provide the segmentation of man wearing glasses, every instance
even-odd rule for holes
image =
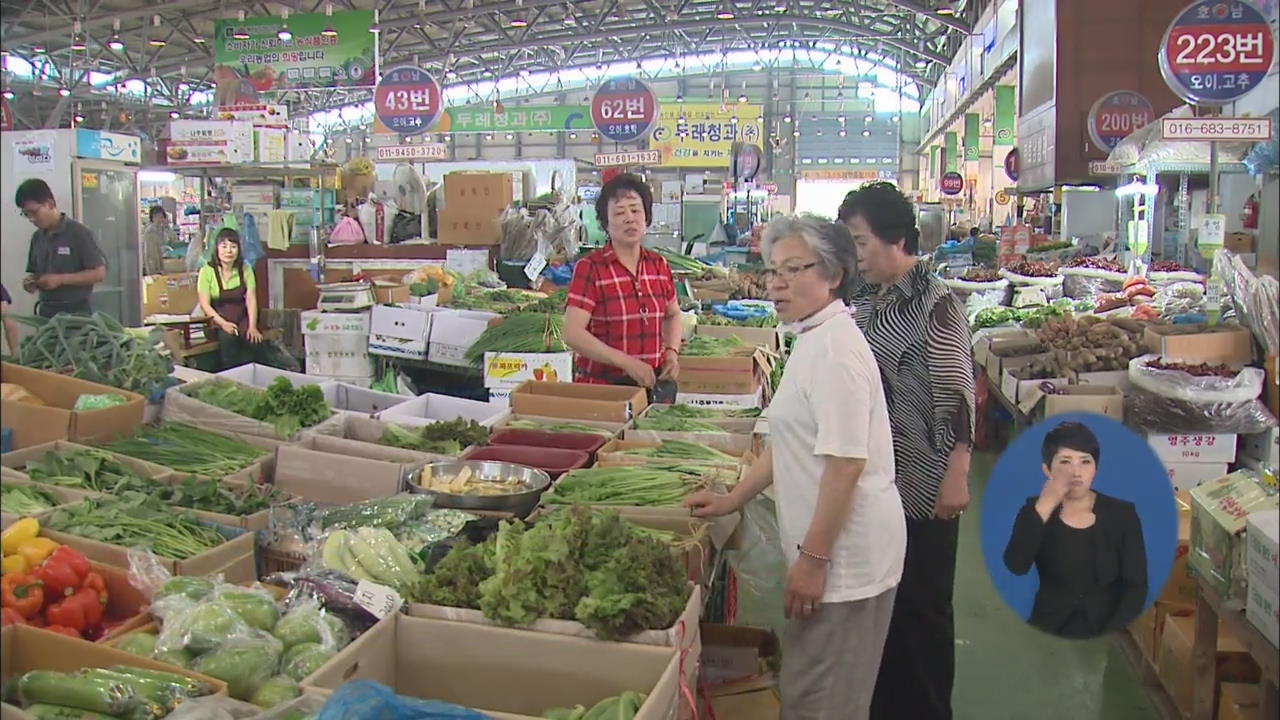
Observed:
[[[67,216],[59,210],[52,192],[45,181],[33,178],[23,182],[17,189],[15,201],[21,212],[37,229],[32,236],[26,270],[29,274],[23,281],[23,288],[30,293],[39,293],[36,311],[41,317],[50,318],[61,313],[91,314],[90,298],[94,285],[104,281],[106,270],[104,257],[89,228]]]

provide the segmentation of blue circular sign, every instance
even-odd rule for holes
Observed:
[[[647,136],[658,119],[658,104],[656,96],[648,85],[639,79],[631,77],[616,77],[606,81],[593,95],[591,103],[591,114],[593,125],[602,136],[618,143],[635,142]]]
[[[1197,0],[1178,14],[1167,29],[1159,51],[1159,64],[1163,78],[1174,93],[1188,103],[1204,105],[1221,105],[1235,101],[1255,89],[1266,76],[1274,62],[1276,42],[1266,17],[1251,3],[1244,0]]]
[[[376,86],[374,93],[375,112],[379,120],[391,130],[401,135],[412,136],[428,131],[434,124],[443,110],[442,95],[439,85],[429,72],[414,66],[400,66],[387,71]]]

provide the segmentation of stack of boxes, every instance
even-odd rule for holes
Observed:
[[[276,206],[276,193],[278,189],[275,185],[267,184],[237,184],[232,187],[231,194],[231,203],[237,215],[241,217],[245,214],[252,215],[260,240],[265,248],[269,224],[269,215]]]
[[[440,244],[462,246],[489,246],[501,244],[502,239],[501,215],[515,200],[515,181],[512,173],[453,172],[444,177],[444,205],[439,209],[437,239]]]
[[[766,369],[764,363],[768,353],[756,352],[723,357],[681,357],[677,403],[713,408],[753,408],[764,407],[764,377]],[[717,337],[738,337],[747,345],[776,353],[779,347],[779,338],[776,329],[741,327],[699,326],[693,331],[698,335]]]
[[[369,387],[373,379],[373,367],[369,352],[370,310],[358,312],[334,312],[304,311],[301,315],[302,331],[304,338],[307,375],[330,378],[361,387]]]
[[[1280,573],[1280,510],[1274,508],[1248,514],[1245,541],[1247,584],[1246,617],[1274,646],[1280,646]]]

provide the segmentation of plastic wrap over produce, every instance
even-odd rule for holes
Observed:
[[[1203,317],[1205,311],[1205,290],[1203,285],[1192,282],[1177,282],[1163,287],[1158,290],[1150,305],[1162,318],[1175,321],[1179,318]]]
[[[1117,293],[1122,291],[1126,274],[1085,268],[1063,268],[1058,271],[1063,279],[1063,291],[1065,296],[1077,299],[1093,299],[1099,295],[1109,293]]]
[[[781,549],[781,543],[774,503],[771,499],[761,496],[745,504],[738,535],[740,540],[738,549],[727,551],[726,558],[736,576],[738,593],[738,613],[736,624],[771,628],[778,632],[783,631],[784,619],[783,585],[778,580],[787,576],[788,566]]]
[[[1224,297],[1230,298],[1237,319],[1251,330],[1268,355],[1280,353],[1280,285],[1276,278],[1269,276],[1256,277],[1239,256],[1226,250],[1220,250],[1215,254],[1213,275],[1222,280],[1225,292]]]
[[[1064,297],[1064,280],[1061,276],[1041,277],[1022,275],[1012,272],[1007,269],[1002,269],[999,274],[1011,283],[1015,290],[1020,287],[1030,287],[1040,289],[1044,291],[1046,299],[1052,300]]]
[[[1134,386],[1160,396],[1195,403],[1244,403],[1259,397],[1263,390],[1266,375],[1260,368],[1246,367],[1229,377],[1211,372],[1215,368],[1207,368],[1204,373],[1193,373],[1186,370],[1151,367],[1152,363],[1162,360],[1158,355],[1144,355],[1130,360],[1129,369],[1130,381]]]
[[[569,261],[577,256],[582,224],[575,207],[568,202],[560,201],[553,206],[531,209],[527,207],[514,207],[505,211],[501,219],[503,230],[502,252],[505,259],[513,261],[527,260],[539,253],[548,260]]]
[[[1006,304],[1008,293],[1007,284],[999,289],[972,293],[965,299],[965,308],[966,316],[971,326],[975,325],[976,318],[982,311],[990,309],[994,312],[999,308],[1003,308]],[[981,327],[989,327],[989,324],[985,324]]]
[[[1125,166],[1153,163],[1178,164],[1210,164],[1210,142],[1168,141],[1162,140],[1162,123],[1159,119],[1135,131],[1119,142],[1108,158],[1108,163]],[[1249,142],[1218,142],[1220,160],[1224,162],[1240,161],[1252,147]],[[1195,115],[1188,105],[1183,105],[1166,114],[1163,118],[1189,118]]]
[[[1276,420],[1261,401],[1255,399],[1243,402],[1193,402],[1167,397],[1142,390],[1134,389],[1125,394],[1125,423],[1140,431],[1158,433],[1222,433],[1249,434],[1265,432],[1277,425]]]
[[[334,691],[318,715],[318,720],[365,720],[372,717],[381,720],[490,720],[489,716],[471,709],[435,700],[425,700],[396,694],[390,687],[368,680],[354,680],[343,685]]]

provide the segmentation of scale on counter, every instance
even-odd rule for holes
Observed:
[[[365,282],[322,283],[318,285],[320,294],[317,306],[317,310],[330,312],[357,311],[372,307],[376,302],[372,286]]]

